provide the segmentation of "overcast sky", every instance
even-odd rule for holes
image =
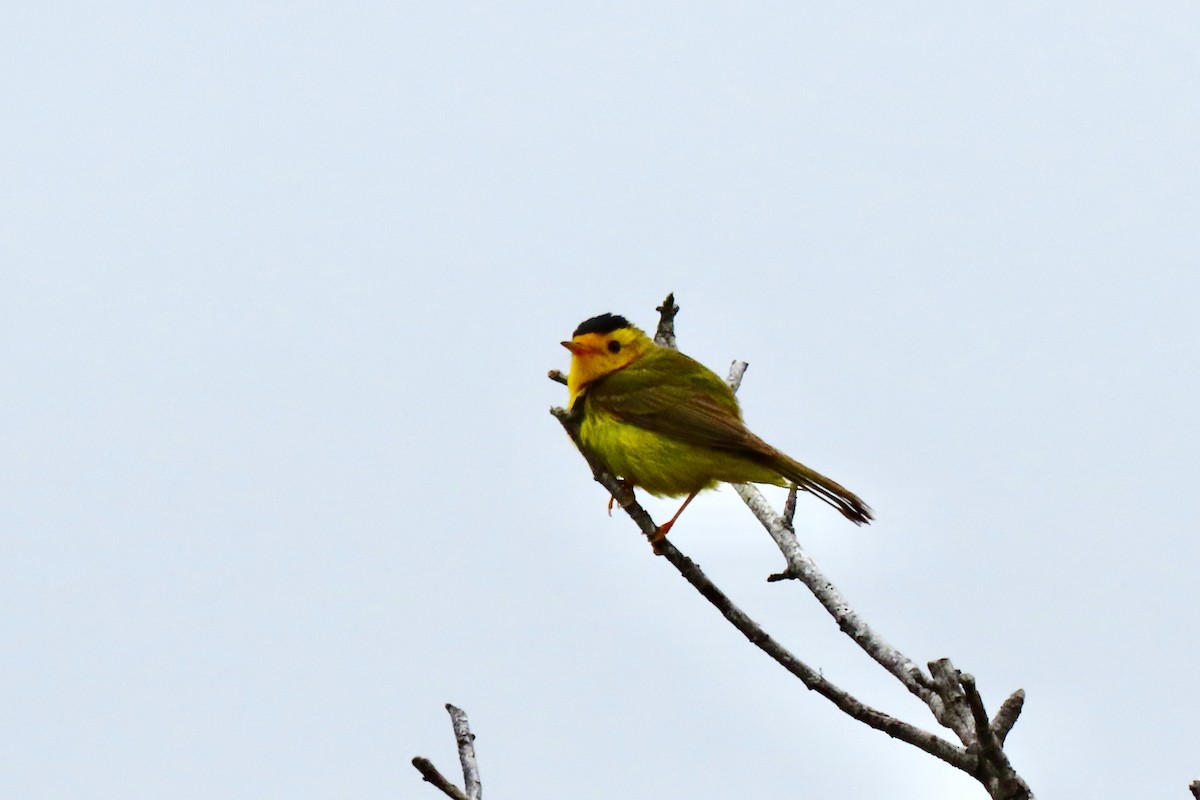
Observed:
[[[796,522],[803,543],[866,619],[919,664],[945,655],[976,676],[990,709],[1020,686],[1029,699],[1008,744],[1013,763],[1041,797],[1183,797],[1200,772],[1199,608],[1200,6],[1193,2],[857,3],[48,3],[9,7],[0,26],[0,482],[0,796],[8,798],[438,798],[408,763],[418,753],[458,777],[446,701],[470,713],[488,798],[983,798],[979,785],[928,756],[849,720],[752,648],[649,547],[626,517],[605,515],[606,496],[547,410],[566,396],[544,373],[568,365],[561,342],[582,319],[611,310],[652,329],[664,295],[676,292],[680,348],[723,373],[735,357],[751,363],[741,393],[748,424],[767,440],[862,495],[879,519],[863,529],[803,496]],[[794,653],[864,700],[930,729],[930,713],[851,644],[799,584],[764,582],[783,562],[766,535],[728,488],[699,498],[671,539]],[[675,503],[648,503],[660,520]]]

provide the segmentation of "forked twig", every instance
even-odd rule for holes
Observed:
[[[424,780],[432,784],[453,800],[481,800],[482,790],[474,749],[474,735],[470,729],[466,713],[451,704],[446,704],[445,708],[450,715],[464,778],[465,791],[460,789],[439,772],[430,760],[419,756],[412,759],[413,766],[422,774]]]

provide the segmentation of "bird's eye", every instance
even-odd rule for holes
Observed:
[[[607,345],[607,349],[614,354],[618,353],[621,349],[621,343],[615,340],[610,340]]]

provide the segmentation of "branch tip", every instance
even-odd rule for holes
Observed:
[[[987,749],[994,741],[987,714],[981,696],[978,691],[974,676],[969,673],[960,673],[958,677],[958,683],[962,686],[973,720],[976,737],[982,747]]]
[[[735,393],[739,389],[745,373],[749,366],[747,362],[737,360],[732,361],[726,382]]]
[[[1003,745],[1008,734],[1015,724],[1022,710],[1025,699],[1025,693],[1023,689],[1018,689],[1003,702],[992,721],[990,726],[999,743]]]
[[[463,772],[465,793],[468,800],[480,800],[482,794],[481,783],[473,745],[475,737],[470,728],[466,713],[461,709],[447,702],[446,709],[450,716]]]
[[[676,349],[676,340],[674,328],[674,318],[681,308],[675,303],[673,291],[667,295],[662,305],[655,309],[661,315],[654,339],[655,343],[661,346]]]

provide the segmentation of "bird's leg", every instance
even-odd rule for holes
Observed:
[[[660,553],[658,545],[665,537],[684,510],[697,495],[699,491],[690,494],[672,518],[658,527],[650,541],[653,546],[656,553]]]
[[[632,492],[634,485],[631,480],[623,479],[618,479],[618,482],[625,491]],[[607,506],[608,515],[611,517],[616,498],[614,495],[610,495]]]

